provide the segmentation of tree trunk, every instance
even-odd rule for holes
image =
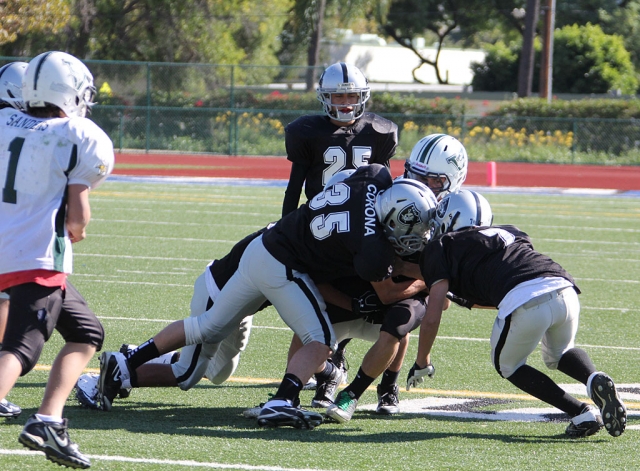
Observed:
[[[539,18],[540,0],[527,0],[525,24],[525,30],[523,40],[523,46],[520,60],[518,76],[518,88],[517,92],[519,97],[527,97],[531,95],[532,87],[535,54],[534,41],[536,34],[536,26]]]
[[[324,18],[326,4],[326,0],[318,0],[318,9],[315,16],[316,20],[315,26],[312,33],[308,49],[308,66],[306,76],[306,90],[310,91],[314,89],[315,81],[315,68],[319,65],[320,51],[320,45],[322,38],[322,33]]]
[[[544,8],[544,29],[542,58],[540,76],[540,97],[545,99],[550,103],[552,98],[553,76],[553,48],[554,36],[556,0],[546,0],[546,5]]]

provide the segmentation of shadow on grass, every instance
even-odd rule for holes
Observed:
[[[70,418],[72,429],[99,430],[103,433],[116,433],[120,430],[143,434],[180,435],[210,438],[234,439],[276,440],[304,443],[366,443],[377,444],[411,442],[457,438],[476,440],[491,440],[506,443],[556,443],[564,441],[577,443],[563,434],[514,436],[498,432],[494,433],[450,432],[419,430],[422,426],[411,425],[417,430],[391,431],[383,425],[373,433],[367,432],[371,425],[370,420],[392,421],[417,420],[414,414],[399,414],[392,417],[379,416],[366,412],[356,415],[352,422],[342,425],[327,421],[312,431],[284,427],[275,429],[259,427],[254,419],[248,419],[242,416],[244,408],[230,407],[197,407],[181,404],[122,401],[110,412],[91,410],[80,407],[67,406],[65,415]],[[451,419],[429,418],[428,421],[451,422]],[[606,439],[591,437],[589,443]],[[471,419],[467,422],[481,422]]]

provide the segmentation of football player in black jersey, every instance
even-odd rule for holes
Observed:
[[[386,214],[377,214],[375,206],[381,192],[393,185],[387,168],[380,165],[362,167],[346,182],[333,186],[330,191],[320,193],[307,204],[285,217],[249,244],[240,261],[238,269],[221,291],[211,309],[201,315],[173,323],[140,347],[128,359],[119,352],[105,352],[100,356],[101,368],[99,387],[100,393],[115,396],[126,378],[139,366],[163,353],[187,344],[216,343],[225,338],[247,315],[252,315],[268,298],[305,345],[291,358],[276,397],[267,403],[258,417],[258,424],[265,426],[291,426],[311,429],[323,421],[321,415],[296,407],[299,393],[304,383],[322,364],[335,346],[335,336],[324,309],[324,301],[311,277],[322,282],[344,275],[359,276],[368,281],[382,280],[389,276],[395,257],[394,248],[380,221]],[[398,221],[410,230],[415,223],[412,211],[405,211]],[[413,206],[422,207],[423,201],[415,201]]]
[[[370,96],[370,88],[367,80],[360,70],[352,64],[341,62],[328,66],[320,78],[316,94],[323,105],[324,115],[308,115],[300,117],[285,127],[285,141],[287,157],[292,163],[290,176],[283,203],[282,217],[298,207],[303,185],[304,185],[306,199],[310,200],[321,191],[330,179],[339,171],[351,169],[374,163],[378,163],[389,167],[389,161],[395,153],[398,142],[398,128],[396,124],[373,113],[365,111],[365,105]]]
[[[477,220],[481,209],[486,214],[488,204],[478,205],[479,197],[465,198],[461,193],[448,196],[440,203],[434,225],[441,234],[426,246],[422,253],[419,265],[412,264],[406,273],[415,277],[422,276],[429,290],[430,300],[421,328],[417,359],[408,376],[407,387],[420,383],[430,362],[430,354],[440,323],[442,311],[439,303],[450,293],[456,297],[455,301],[467,307],[498,308],[491,337],[491,358],[498,373],[523,391],[567,413],[572,418],[565,433],[572,438],[594,435],[604,426],[610,435],[616,437],[625,431],[626,410],[617,393],[613,380],[605,373],[598,371],[585,351],[574,346],[580,311],[579,290],[570,274],[550,258],[536,251],[528,235],[513,226],[485,226]],[[541,341],[542,360],[548,368],[558,370],[586,385],[588,395],[598,407],[592,406],[569,395],[549,377],[525,362]]]
[[[370,87],[364,74],[354,65],[342,62],[338,62],[326,68],[318,81],[317,96],[323,107],[324,115],[306,115],[295,120],[285,128],[285,141],[287,157],[292,163],[289,181],[285,193],[282,209],[283,216],[296,209],[304,186],[306,199],[309,200],[322,190],[332,177],[341,171],[353,169],[372,163],[378,163],[389,167],[389,161],[395,154],[398,142],[398,128],[396,124],[373,113],[365,111],[366,103],[370,97]],[[317,401],[333,400],[333,394],[325,394],[327,380],[334,382],[338,379],[332,369],[332,365],[327,365],[325,371],[317,377],[319,390]],[[350,339],[344,339],[332,357],[333,364],[342,370],[342,375],[346,379],[346,363],[344,348]],[[391,391],[397,384],[389,380],[384,390]]]

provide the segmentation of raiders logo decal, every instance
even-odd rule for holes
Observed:
[[[413,226],[414,225],[422,222],[419,211],[414,202],[412,204],[403,208],[399,213],[397,219],[399,223],[409,226]]]
[[[447,211],[450,198],[449,200],[448,196],[447,198],[445,198],[437,205],[436,214],[439,219],[443,219]]]

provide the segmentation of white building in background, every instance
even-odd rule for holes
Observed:
[[[371,34],[354,35],[348,30],[344,30],[340,41],[327,44],[330,59],[330,63],[341,61],[355,64],[361,69],[370,82],[408,84],[415,83],[412,73],[413,69],[419,65],[420,61],[412,51],[394,42],[389,44],[381,37]],[[472,62],[483,62],[486,54],[483,50],[442,48],[438,61],[440,76],[451,85],[463,86],[471,84],[473,76],[471,69]],[[425,84],[438,85],[434,67],[424,64],[416,73],[416,77]],[[426,59],[435,60],[437,49],[433,47],[425,47],[424,38],[418,38],[413,42],[415,46]]]

